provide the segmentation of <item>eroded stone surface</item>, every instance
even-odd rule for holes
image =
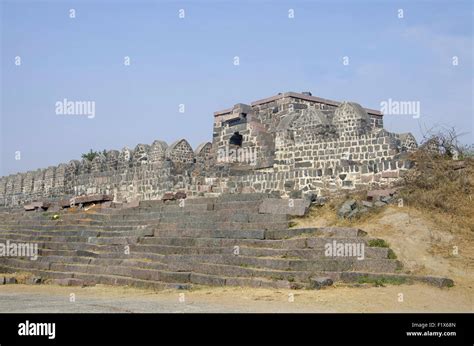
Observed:
[[[384,130],[382,113],[367,109],[354,102],[340,102],[314,97],[308,94],[284,93],[248,105],[240,103],[229,109],[215,113],[212,141],[203,143],[194,150],[184,138],[170,145],[158,140],[149,145],[140,143],[133,149],[126,148],[101,153],[93,160],[74,161],[54,167],[0,177],[0,206],[22,205],[42,199],[63,200],[73,197],[100,194],[112,195],[115,202],[154,200],[161,199],[166,192],[182,191],[189,197],[218,195],[224,193],[271,193],[288,198],[302,198],[311,194],[318,197],[330,192],[343,189],[372,188],[388,186],[397,180],[412,165],[406,154],[417,147],[414,137],[408,133],[398,135]]]

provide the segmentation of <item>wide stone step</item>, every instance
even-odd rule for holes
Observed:
[[[383,273],[355,272],[343,272],[341,273],[334,273],[334,275],[338,280],[349,283],[365,283],[388,284],[396,284],[423,283],[439,287],[452,287],[454,284],[453,280],[444,277],[430,276],[423,276],[403,274]]]
[[[206,222],[237,222],[250,223],[254,222],[258,223],[267,222],[285,222],[287,225],[289,218],[285,215],[273,215],[253,213],[239,213],[233,212],[219,213],[208,212],[194,213],[187,212],[160,214],[145,214],[117,215],[112,219],[107,219],[71,218],[61,217],[61,225],[68,225],[101,226],[116,227],[114,226],[130,227],[136,225],[150,225],[162,223],[174,223],[186,221],[199,223]],[[32,220],[24,222],[2,222],[1,226],[5,227],[19,225],[17,224],[34,226],[38,225],[47,226],[55,223],[55,221],[49,220]]]
[[[201,254],[197,255],[189,254],[170,254],[162,260],[170,265],[182,266],[186,268],[195,264],[208,263],[218,263],[276,270],[295,271],[316,271],[320,272],[329,271],[356,271],[379,272],[393,273],[402,268],[401,262],[389,259],[373,259],[369,258],[363,259],[341,257],[321,258],[312,260],[298,259],[286,259],[271,257],[259,257],[237,256],[230,254]]]
[[[393,273],[402,269],[402,264],[399,260],[385,259],[376,259],[368,258],[360,260],[356,258],[344,258],[334,257],[330,259],[304,260],[293,260],[290,264],[290,270],[310,270],[313,268],[321,268],[320,271],[355,271],[378,272]]]
[[[328,245],[333,245],[334,240],[339,244],[348,244],[352,245],[362,243],[366,249],[372,241],[376,240],[376,238],[362,237],[351,237],[347,238],[341,237],[313,237],[315,236],[292,238],[294,239],[246,239],[228,238],[192,237],[179,237],[175,232],[169,232],[172,236],[164,236],[144,237],[140,238],[139,243],[147,245],[161,245],[184,246],[192,246],[205,247],[209,246],[224,247],[242,246],[262,248],[282,249],[286,250],[299,249],[315,249],[322,250]]]
[[[240,213],[230,212],[225,215],[218,213],[202,213],[198,215],[190,215],[186,214],[176,215],[160,215],[160,222],[164,223],[173,222],[178,222],[186,218],[186,222],[229,222],[252,223],[258,223],[267,222],[271,223],[282,222],[288,225],[288,217],[285,215],[274,215],[251,213]]]
[[[141,268],[118,265],[119,266],[109,265],[105,267],[101,265],[65,264],[59,263],[51,263],[51,270],[56,271],[65,271],[77,273],[85,273],[99,275],[107,275],[124,276],[144,280],[148,280],[166,282],[172,282],[187,283],[190,279],[190,272],[174,272],[159,270]]]
[[[200,211],[213,210],[214,206],[214,202],[212,201],[200,203],[196,203],[190,200],[184,200],[184,202],[176,201],[170,201],[165,203],[161,203],[153,201],[140,201],[138,207],[126,208],[117,208],[103,209],[97,212],[106,215],[112,215],[123,212],[128,213],[132,213],[136,212],[145,213],[166,212],[179,211],[184,209],[190,211]]]
[[[256,277],[247,278],[245,277],[239,277],[221,276],[198,273],[191,273],[191,282],[197,284],[201,285],[214,286],[232,286],[245,287],[262,288],[285,289],[295,288],[295,284],[287,280],[283,280],[275,279],[275,280]]]
[[[163,258],[167,255],[164,254],[149,252],[136,251],[128,248],[126,252],[124,247],[102,246],[102,247],[86,250],[64,249],[47,249],[43,248],[39,249],[39,257],[48,259],[51,256],[80,257],[104,259],[117,259],[126,260],[131,259],[144,260],[156,263],[162,263]]]
[[[175,282],[184,283],[189,282],[190,272],[175,272],[143,267],[134,267],[125,263],[121,263],[118,265],[105,265],[101,263],[95,265],[90,263],[86,264],[82,263],[67,263],[55,262],[48,259],[43,259],[39,261],[24,260],[13,258],[7,258],[1,260],[0,265],[11,266],[27,271],[32,268],[40,270],[45,270],[57,272],[82,273],[101,275],[109,275],[122,276],[146,280],[166,282]],[[141,262],[140,266],[144,265]]]
[[[214,213],[201,213],[191,214],[187,212],[179,213],[151,215],[145,217],[141,217],[134,215],[127,216],[123,215],[117,215],[117,217],[111,220],[92,219],[86,219],[62,218],[61,223],[67,225],[73,225],[77,224],[95,226],[119,226],[128,227],[136,225],[148,225],[159,224],[160,222],[167,223],[173,223],[180,222],[184,219],[190,222],[242,222],[246,223],[259,222],[288,222],[288,217],[285,215],[276,215],[240,213],[230,212],[225,215]],[[30,220],[32,221],[20,223],[23,225],[49,225],[54,221],[43,221]],[[3,222],[0,226],[6,226],[15,225],[19,223],[9,223]]]
[[[31,234],[19,233],[13,232],[15,233],[0,233],[0,242],[5,242],[8,240],[11,242],[49,242],[47,241],[64,242],[68,241],[75,242],[87,242],[90,237],[83,237],[74,235],[68,236],[59,236],[41,235]]]
[[[166,202],[166,203],[160,200],[150,200],[146,201],[140,201],[139,203],[139,207],[142,208],[157,208],[162,206],[165,204],[172,203],[176,204],[180,202]],[[185,199],[185,203],[188,205],[205,204],[213,203],[218,199],[216,198],[211,197],[205,198],[206,197],[202,197],[198,198],[189,198]]]
[[[72,264],[76,263],[80,264],[100,266],[115,266],[134,267],[146,269],[161,270],[167,270],[168,268],[167,264],[154,260],[153,261],[142,258],[128,258],[131,256],[123,256],[122,258],[118,258],[114,257],[112,258],[90,257],[69,255],[70,256],[62,255],[49,255],[51,256],[38,258],[40,262],[59,263],[68,263]],[[34,263],[29,263],[29,265],[34,266]]]
[[[310,237],[302,237],[291,239],[284,239],[274,240],[262,239],[263,231],[248,232],[250,231],[236,231],[232,232],[228,231],[187,231],[172,231],[160,232],[163,236],[146,237],[134,236],[112,235],[109,233],[103,234],[80,232],[47,232],[27,231],[20,233],[16,232],[4,233],[0,233],[0,241],[21,242],[35,242],[40,244],[69,242],[67,243],[82,243],[101,245],[124,245],[128,244],[200,247],[228,247],[241,246],[287,250],[302,249],[314,249],[320,252],[324,252],[327,246],[332,246],[335,241],[338,244],[348,244],[352,246],[359,244],[364,244],[364,249],[368,249],[370,243],[374,238],[363,237],[359,238]],[[379,248],[386,252],[388,248]]]
[[[101,251],[96,253],[98,254],[97,258],[102,258],[107,259],[105,258],[118,259],[130,259],[145,260],[153,262],[157,262],[162,263],[168,265],[162,261],[167,255],[155,253],[139,252],[135,252],[131,251],[130,253],[126,253],[123,251],[117,252],[119,251],[111,252],[105,251]]]
[[[61,250],[71,250],[92,251],[97,251],[101,249],[109,248],[108,246],[102,245],[91,244],[82,242],[59,242],[50,241],[46,242],[37,242],[38,248],[40,252],[42,249]],[[118,246],[114,247],[118,249]]]
[[[214,204],[214,210],[218,211],[227,210],[233,210],[236,212],[246,211],[255,212],[259,212],[259,208],[261,204],[261,201],[239,201],[219,202],[219,201]]]
[[[152,261],[141,258],[138,259],[132,258],[119,259],[115,258],[102,258],[92,258],[89,264],[92,265],[118,266],[124,266],[155,270],[164,271],[168,271],[168,265],[164,263],[159,262],[155,260]]]
[[[0,261],[0,271],[6,273],[25,272],[40,276],[47,279],[59,279],[72,278],[74,275],[74,273],[54,272],[55,271],[44,270],[33,268],[28,268],[18,267],[13,265],[9,265],[5,264]]]
[[[38,248],[39,256],[43,257],[56,256],[63,256],[78,257],[76,258],[82,257],[80,253],[89,253],[87,254],[89,255],[84,257],[92,257],[88,254],[96,254],[92,252],[84,252],[73,250],[58,250],[42,248]]]
[[[153,223],[148,223],[142,224],[141,222],[122,224],[109,224],[105,226],[101,224],[96,224],[77,222],[70,224],[63,223],[51,224],[42,224],[34,223],[28,224],[0,225],[0,230],[21,230],[26,229],[46,231],[58,231],[62,230],[66,231],[85,230],[101,232],[130,232],[139,231],[152,228],[169,230],[176,229],[208,229],[212,228],[234,230],[268,229],[273,230],[282,230],[288,228],[288,221],[284,221],[276,222],[268,220],[254,221],[248,221],[246,218],[234,217],[234,221],[218,221],[203,217],[197,218],[176,218],[174,220],[163,220]]]
[[[138,244],[136,245],[130,245],[130,250],[134,252],[138,252],[157,253],[166,255],[173,254],[188,254],[192,255],[205,254],[215,254],[232,253],[232,249],[225,247],[184,247],[180,246],[158,245],[144,245]]]
[[[241,239],[264,239],[265,231],[263,230],[230,230],[208,229],[181,229],[171,230],[155,229],[154,234],[155,237],[180,237],[203,238],[218,238]]]
[[[237,237],[231,238],[230,237],[235,235],[234,232],[230,234],[228,238],[216,237],[179,237],[176,232],[169,232],[171,236],[162,236],[146,237],[140,238],[139,243],[145,245],[161,245],[180,246],[213,247],[225,247],[244,246],[251,247],[274,248],[283,248],[291,246],[291,248],[302,248],[306,247],[306,239],[286,240],[268,240],[259,238],[255,239],[237,238],[242,236],[237,233]]]
[[[0,230],[26,230],[49,231],[74,231],[85,230],[101,232],[131,232],[143,230],[150,228],[149,226],[145,225],[138,225],[132,226],[128,225],[122,226],[117,225],[115,226],[104,226],[83,224],[79,223],[73,224],[59,224],[42,225],[38,224],[26,225],[21,224],[17,225],[12,225],[6,228],[0,228]]]
[[[240,266],[209,263],[198,263],[194,265],[192,273],[195,274],[202,274],[222,277],[245,278],[264,278],[273,281],[281,280],[291,282],[309,282],[309,278],[313,275],[311,272],[294,272],[278,270],[263,269]]]
[[[181,290],[183,289],[187,290],[192,288],[192,285],[189,283],[180,283],[166,282],[150,280],[146,280],[134,278],[111,275],[100,275],[81,273],[75,273],[74,277],[85,281],[94,282],[100,284],[111,285],[128,286],[140,288],[153,289],[157,290],[170,289],[177,289]]]
[[[156,289],[189,289],[193,286],[189,283],[176,283],[148,280],[112,275],[101,275],[86,273],[58,272],[45,270],[29,269],[28,272],[46,279],[61,279],[74,278],[82,280],[85,282],[100,284],[111,285],[130,286],[139,288]],[[15,273],[13,272],[24,271],[23,268],[19,268],[11,266],[7,266],[0,264],[0,270],[4,272]]]
[[[322,227],[318,228],[298,228],[278,230],[267,230],[265,233],[265,239],[282,239],[305,235],[308,236],[340,237],[362,237],[367,235],[367,233],[359,229],[354,228],[338,227]]]
[[[22,229],[20,230],[0,230],[0,236],[10,237],[16,234],[26,236],[50,236],[57,237],[66,236],[91,237],[97,237],[100,233],[96,231],[85,230],[65,231],[45,231],[26,229]]]
[[[186,220],[178,222],[161,222],[158,224],[150,227],[156,230],[163,230],[186,229],[208,229],[231,230],[251,230],[255,229],[272,230],[282,230],[288,228],[288,222],[219,222],[214,222],[210,221],[200,222],[189,220]]]
[[[52,230],[30,229],[24,229],[14,229],[0,230],[0,235],[7,234],[9,235],[14,233],[18,234],[40,236],[68,236],[91,237],[99,237],[97,236],[106,237],[129,236],[152,236],[154,231],[152,228],[144,228],[133,230],[118,230],[114,231],[82,229],[64,230]]]
[[[90,239],[90,243],[107,245],[114,244],[132,244],[136,245],[130,249],[136,251],[155,252],[165,254],[233,254],[236,250],[241,255],[255,257],[290,257],[304,259],[318,259],[332,257],[326,254],[326,250],[324,247],[313,249],[291,249],[255,247],[243,245],[236,241],[231,244],[222,246],[213,242],[197,242],[198,238],[170,238],[178,241],[173,242],[181,245],[160,244],[157,242],[137,243],[135,239],[132,240],[126,236],[122,238],[96,238]],[[362,256],[366,258],[371,258],[386,259],[389,254],[389,248],[365,247]],[[143,240],[159,240],[160,238],[143,238]],[[216,240],[210,239],[202,238],[208,240]]]
[[[334,257],[326,255],[326,251],[323,247],[321,250],[311,249],[297,249],[289,250],[285,249],[263,248],[258,248],[242,246],[238,248],[240,255],[254,257],[281,257],[299,259],[305,259],[309,260],[314,259],[321,259]],[[379,259],[387,259],[389,254],[389,248],[365,247],[363,254],[364,258]]]
[[[235,219],[238,221],[242,220],[249,221],[284,221],[288,220],[288,215],[276,215],[262,214],[256,211],[228,209],[212,210],[189,210],[189,208],[184,207],[178,209],[167,211],[151,211],[147,209],[129,209],[117,212],[113,214],[91,213],[76,213],[72,214],[68,213],[58,213],[60,220],[51,220],[51,217],[57,213],[50,213],[42,215],[38,217],[27,217],[23,216],[9,219],[3,218],[2,224],[42,224],[46,225],[51,224],[74,222],[97,224],[131,221],[139,221],[143,222],[148,221],[153,222],[162,219],[173,219],[185,217],[190,218],[201,218],[206,219],[213,218],[217,220],[231,220]]]

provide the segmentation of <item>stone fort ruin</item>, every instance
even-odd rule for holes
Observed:
[[[416,139],[409,133],[403,134],[390,133],[383,128],[383,116],[379,111],[364,108],[359,104],[351,102],[338,102],[312,96],[309,92],[299,93],[287,92],[246,105],[240,103],[231,108],[214,113],[213,136],[212,142],[203,143],[194,150],[184,138],[170,145],[158,139],[150,145],[140,143],[133,149],[112,150],[97,156],[92,160],[73,161],[44,169],[0,177],[0,206],[18,205],[41,199],[61,199],[90,194],[112,194],[115,202],[124,202],[161,199],[166,192],[184,191],[188,196],[215,196],[225,193],[249,193],[258,192],[276,194],[283,197],[298,197],[311,192],[319,195],[339,190],[389,186],[411,166],[407,153],[417,147]]]
[[[380,240],[357,228],[345,227],[296,227],[294,216],[301,217],[308,212],[315,194],[324,197],[333,192],[390,185],[411,166],[407,153],[417,146],[411,134],[397,135],[383,130],[382,114],[354,103],[329,101],[306,94],[285,93],[247,105],[241,104],[214,114],[213,141],[202,144],[194,151],[186,140],[182,139],[169,146],[164,142],[156,141],[150,145],[138,144],[134,150],[110,151],[95,157],[92,161],[84,160],[0,178],[0,244],[36,245],[37,256],[0,253],[0,272],[11,276],[0,276],[0,282],[16,283],[16,273],[28,273],[33,284],[50,282],[68,286],[84,286],[98,284],[132,286],[157,289],[188,289],[196,285],[217,286],[242,286],[278,289],[321,289],[338,282],[358,285],[363,282],[427,283],[439,287],[450,287],[455,283],[449,278],[413,275],[403,269],[403,264],[389,247],[380,247]]]

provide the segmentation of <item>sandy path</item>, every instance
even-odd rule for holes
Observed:
[[[278,290],[239,288],[202,288],[190,291],[169,290],[165,291],[154,291],[120,287],[101,286],[81,288],[62,287],[49,285],[32,286],[24,285],[8,285],[0,286],[0,312],[176,312],[298,312],[303,313],[318,312],[473,312],[473,291],[462,287],[443,289],[420,284],[383,287],[333,287],[319,291],[303,290]],[[75,294],[75,302],[69,302],[71,293]],[[184,292],[184,302],[180,302],[180,296]],[[398,300],[403,293],[403,301]]]

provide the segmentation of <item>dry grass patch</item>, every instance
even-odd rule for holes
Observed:
[[[399,195],[403,200],[404,204],[430,214],[435,220],[454,232],[465,231],[474,232],[474,219],[472,195],[474,190],[474,159],[469,157],[461,161],[444,156],[431,154],[425,150],[420,150],[411,156],[416,166],[405,175]]]

